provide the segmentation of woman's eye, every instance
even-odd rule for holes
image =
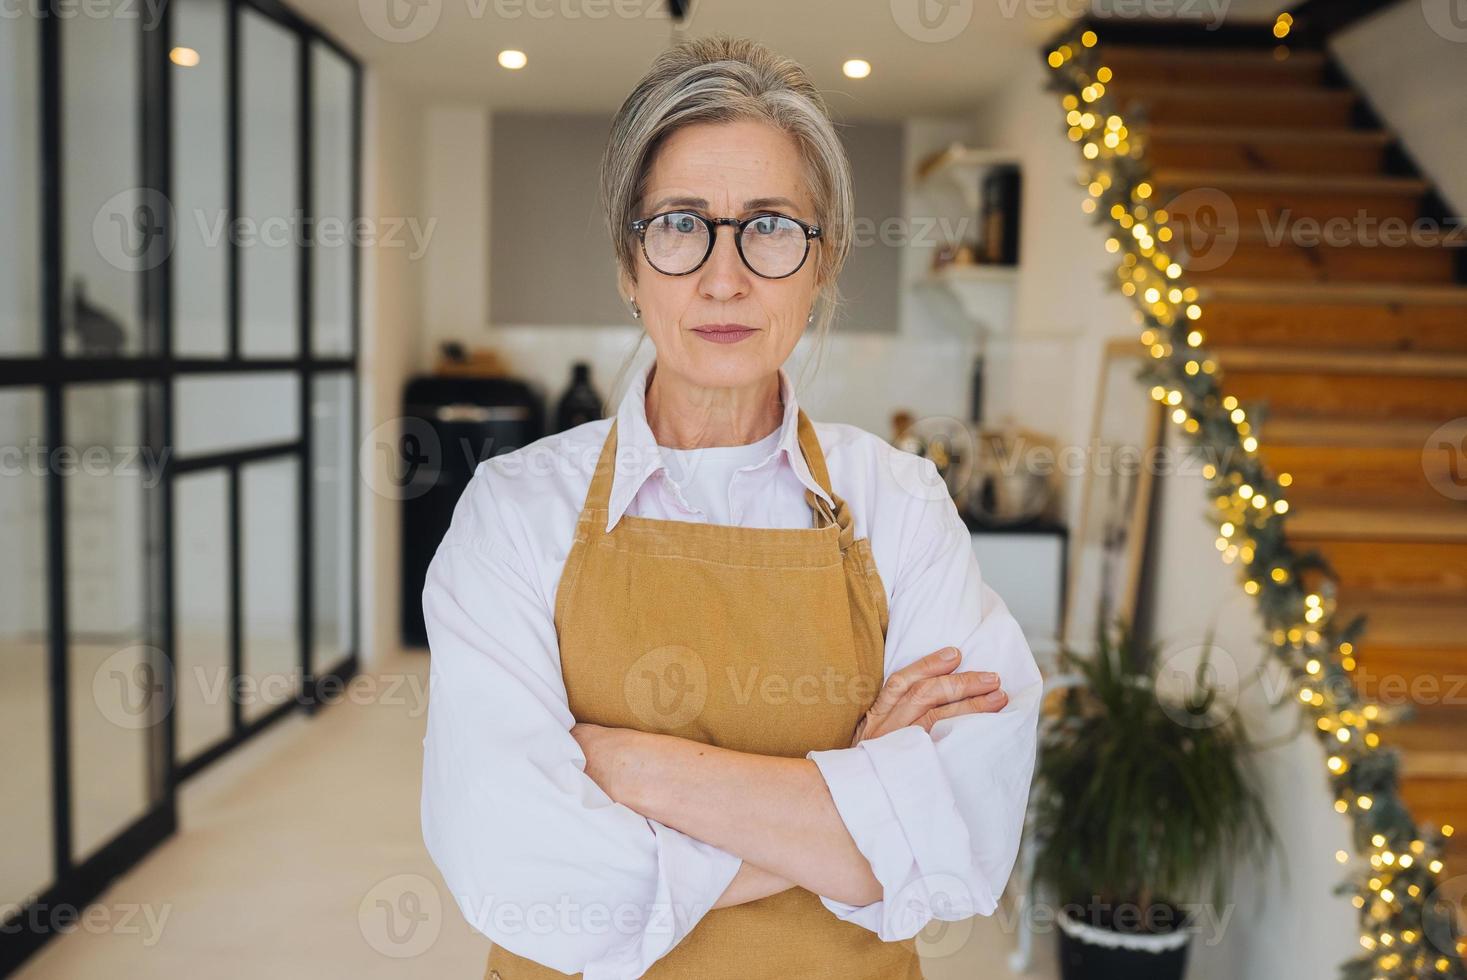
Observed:
[[[772,234],[779,229],[780,219],[776,216],[761,216],[753,222],[754,227],[757,233],[766,235]]]
[[[674,230],[680,233],[685,234],[691,233],[699,227],[700,223],[693,216],[684,214],[672,216],[670,222]]]

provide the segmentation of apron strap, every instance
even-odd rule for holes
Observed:
[[[854,526],[850,511],[843,499],[833,491],[823,450],[820,445],[812,424],[802,407],[798,411],[798,430],[800,447],[812,475],[817,483],[834,500],[834,508],[811,489],[806,489],[806,498],[815,514],[815,528],[837,524],[841,529],[839,539],[841,552],[849,548],[854,540]]]
[[[604,534],[609,512],[609,503],[617,452],[617,421],[613,418],[597,462],[587,493],[580,517],[581,524],[590,524],[593,535]]]
[[[823,449],[820,445],[812,424],[802,407],[797,412],[797,422],[798,442],[811,473],[817,483],[834,500],[838,499],[832,489]]]

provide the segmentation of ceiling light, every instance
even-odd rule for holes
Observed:
[[[842,69],[845,76],[854,79],[858,79],[868,77],[871,71],[870,63],[862,59],[850,59],[843,63]]]
[[[199,63],[200,57],[197,51],[191,48],[179,46],[171,49],[169,55],[170,60],[175,64],[182,67],[196,67]]]
[[[512,49],[507,49],[499,53],[498,58],[498,63],[503,67],[510,70],[517,70],[524,67],[527,62],[527,57],[524,52]]]

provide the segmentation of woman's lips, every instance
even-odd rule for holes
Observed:
[[[717,343],[735,343],[756,332],[753,328],[737,324],[716,324],[692,329],[693,332],[710,341]]]

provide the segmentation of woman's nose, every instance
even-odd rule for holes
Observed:
[[[709,298],[726,299],[740,295],[748,290],[750,283],[750,273],[739,256],[736,239],[737,229],[726,225],[716,227],[712,252],[701,271],[700,288]]]

